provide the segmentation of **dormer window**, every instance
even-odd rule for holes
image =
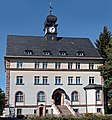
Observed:
[[[30,55],[34,54],[33,51],[34,50],[25,50],[25,54]]]
[[[64,56],[68,54],[67,53],[66,51],[60,51],[59,54],[60,55]]]
[[[47,56],[51,55],[51,52],[49,51],[43,51],[44,56],[45,55],[49,55]]]
[[[85,55],[84,51],[78,51],[76,54],[76,55],[81,57],[84,56],[85,56]]]

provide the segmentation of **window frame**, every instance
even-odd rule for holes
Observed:
[[[47,62],[43,62],[42,68],[45,69],[47,69],[48,65],[48,63]]]
[[[81,69],[81,67],[80,62],[76,62],[76,69]]]
[[[94,63],[89,63],[89,70],[93,70],[94,68]]]
[[[76,84],[79,85],[81,84],[81,77],[80,76],[76,76]]]
[[[35,62],[35,69],[39,69],[40,67],[40,62]]]
[[[55,69],[61,69],[61,62],[55,62]]]
[[[34,84],[36,85],[40,84],[40,76],[34,76]]]
[[[55,76],[55,85],[62,85],[62,77],[60,76]]]
[[[73,67],[73,63],[72,62],[68,62],[68,69],[72,69]]]
[[[68,76],[68,85],[72,85],[73,83],[73,76]]]
[[[79,100],[79,93],[77,91],[73,91],[71,95],[71,101],[74,102],[78,102]]]
[[[18,102],[24,102],[24,97],[23,92],[19,91],[15,94],[15,101]]]
[[[17,62],[17,66],[15,67],[19,68],[23,68],[23,62]]]
[[[37,101],[40,102],[45,102],[45,93],[43,91],[39,91],[37,95]],[[41,93],[43,94],[40,94]]]
[[[23,76],[16,76],[16,85],[24,85],[23,80]]]
[[[44,85],[48,85],[48,76],[43,76],[42,79],[42,84]]]
[[[92,85],[90,84],[95,84],[95,77],[90,76],[89,79],[89,84]]]
[[[97,90],[96,93],[96,101],[101,101],[101,97],[100,90]]]

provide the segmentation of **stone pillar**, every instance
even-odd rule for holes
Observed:
[[[61,105],[64,105],[64,93],[62,93],[61,98]]]

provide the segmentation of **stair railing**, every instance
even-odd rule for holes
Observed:
[[[65,103],[67,104],[65,104],[66,106],[74,116],[76,115],[75,111],[73,109],[70,105],[70,104]]]
[[[52,106],[53,112],[54,110],[56,114],[59,115],[61,114],[59,110],[58,109],[55,104],[52,104]]]

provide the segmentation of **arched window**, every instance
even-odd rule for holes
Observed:
[[[100,101],[100,91],[98,89],[96,92],[96,101]]]
[[[74,91],[73,93],[72,91],[71,97],[72,101],[78,101],[78,92]]]
[[[16,102],[23,102],[23,93],[19,91],[19,92],[16,93]]]
[[[38,94],[38,102],[45,102],[45,95],[43,91],[40,91]]]

